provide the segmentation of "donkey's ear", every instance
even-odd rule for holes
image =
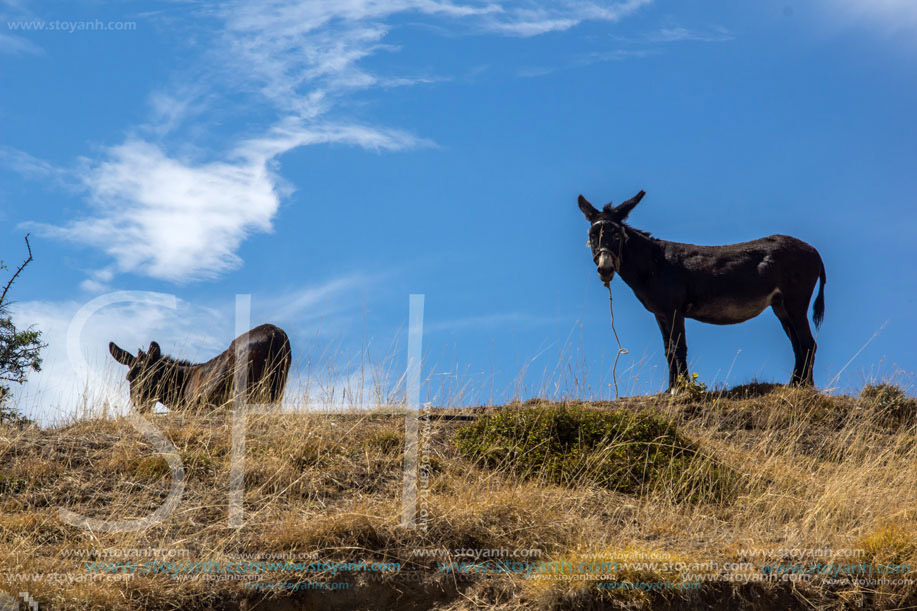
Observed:
[[[621,221],[625,220],[634,207],[638,204],[645,195],[645,191],[642,190],[632,198],[622,203],[613,209],[613,213],[615,214],[617,220]]]
[[[578,205],[585,217],[591,224],[600,214],[598,210],[589,202],[585,199],[583,195],[578,195]]]
[[[150,360],[158,360],[161,356],[161,349],[158,343],[154,341],[152,341],[149,346],[148,352],[147,353]]]
[[[109,342],[109,351],[116,361],[123,365],[125,365],[129,367],[133,365],[135,358],[133,355],[117,346],[114,342]]]

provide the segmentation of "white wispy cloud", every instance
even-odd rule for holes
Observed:
[[[3,166],[24,176],[32,178],[45,178],[55,174],[59,171],[54,165],[37,158],[23,151],[4,145],[0,145],[0,162]]]
[[[91,194],[92,216],[77,220],[64,227],[42,227],[48,234],[99,248],[116,260],[118,271],[138,273],[165,280],[180,281],[211,277],[241,264],[234,252],[248,233],[255,231],[269,231],[280,201],[267,164],[250,161],[241,163],[213,162],[198,165],[170,157],[156,145],[135,139],[110,149],[106,160],[88,170],[84,180]]]
[[[360,61],[379,52],[396,52],[398,48],[383,42],[390,29],[384,20],[398,13],[418,13],[456,19],[482,16],[503,11],[495,4],[455,4],[450,2],[427,0],[342,0],[338,2],[298,2],[290,0],[271,0],[263,3],[235,3],[218,10],[216,14],[224,23],[219,52],[235,81],[241,80],[244,87],[254,87],[279,108],[304,119],[318,116],[332,108],[335,96],[361,89],[430,82],[430,76],[410,77],[375,74],[360,66]]]
[[[331,142],[347,143],[371,149],[396,150],[422,144],[420,140],[396,130],[383,131],[356,125],[321,125],[313,129],[290,122],[271,130],[264,136],[239,143],[229,159],[199,164],[170,156],[157,145],[141,140],[132,140],[110,149],[106,160],[89,169],[83,178],[90,193],[91,215],[62,227],[39,225],[47,234],[98,248],[115,259],[118,270],[176,282],[215,277],[240,265],[242,260],[235,254],[242,241],[253,232],[270,232],[282,197],[291,190],[275,174],[273,161],[277,156],[300,146]],[[102,284],[83,283],[90,290],[104,288]],[[105,278],[94,278],[93,282],[112,278],[105,272]]]
[[[237,2],[203,8],[195,14],[211,24],[200,33],[210,50],[191,62],[173,87],[158,88],[151,93],[149,123],[137,126],[121,144],[104,148],[101,156],[79,165],[76,171],[86,191],[89,208],[84,215],[60,226],[41,226],[49,235],[94,247],[112,257],[113,263],[91,273],[81,286],[89,291],[103,291],[116,273],[134,273],[178,283],[214,278],[243,264],[237,253],[242,242],[253,233],[270,232],[282,199],[293,190],[278,173],[278,158],[296,148],[325,143],[343,143],[378,151],[393,151],[433,145],[430,141],[398,129],[354,123],[339,116],[340,101],[358,90],[422,84],[441,80],[437,76],[376,74],[365,67],[362,60],[379,53],[396,53],[398,48],[384,42],[391,26],[386,21],[395,14],[410,13],[464,24],[471,31],[488,31],[516,37],[566,29],[587,20],[619,21],[652,0],[570,1],[557,4],[476,2],[456,3],[445,0],[343,0],[338,2],[271,0],[257,3]],[[261,119],[261,135],[229,136],[228,155],[193,146],[209,108],[241,114],[252,108]],[[53,171],[37,160],[14,159],[25,172]]]
[[[271,320],[292,325],[302,325],[325,319],[331,315],[341,313],[344,309],[354,307],[361,302],[356,296],[362,291],[375,287],[379,281],[379,277],[360,274],[348,274],[315,286],[309,286],[285,293],[259,297],[263,310],[271,313]]]
[[[24,37],[0,32],[0,53],[16,55],[27,54],[40,55],[44,52],[41,47]]]
[[[164,136],[175,130],[191,117],[203,115],[208,109],[208,91],[199,83],[183,83],[173,88],[154,90],[148,97],[151,113],[150,121],[142,128],[157,136]]]
[[[41,47],[24,36],[12,33],[12,28],[18,24],[34,18],[23,2],[16,0],[1,0],[0,5],[0,24],[5,30],[0,32],[0,54],[21,55],[26,54],[41,55],[45,52]]]
[[[651,42],[660,42],[664,43],[685,41],[708,42],[723,42],[732,40],[735,38],[733,34],[724,28],[716,27],[709,30],[698,30],[690,29],[680,26],[672,26],[670,27],[664,27],[648,35],[647,39]]]
[[[513,35],[524,37],[535,36],[549,32],[566,30],[578,24],[579,20],[572,18],[565,18],[553,17],[550,11],[538,9],[516,12],[516,19],[505,21],[494,20],[490,26],[494,30]]]
[[[485,20],[485,27],[491,30],[510,35],[524,37],[536,36],[550,32],[567,30],[585,21],[603,21],[616,22],[649,4],[653,0],[624,0],[616,2],[563,2],[540,5],[532,3],[521,6],[508,6],[491,14],[489,19]]]
[[[37,158],[30,154],[10,146],[0,145],[0,167],[14,172],[25,178],[47,184],[52,184],[59,188],[69,191],[79,192],[81,188],[79,176],[71,169],[61,168],[47,161]]]

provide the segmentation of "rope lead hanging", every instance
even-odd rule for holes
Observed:
[[[612,291],[609,283],[605,283],[609,293],[609,305],[611,317],[611,326],[617,345],[617,351],[614,362],[612,371],[615,394],[615,401],[619,398],[618,384],[616,378],[616,371],[619,359],[622,354],[628,354],[628,350],[622,347],[618,334],[615,328]]]

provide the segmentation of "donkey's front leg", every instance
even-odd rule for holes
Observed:
[[[682,375],[687,375],[687,348],[685,334],[685,320],[683,314],[676,311],[671,315],[665,316],[657,315],[656,320],[663,338],[667,363],[669,367],[669,392],[674,392],[677,387],[678,377]]]

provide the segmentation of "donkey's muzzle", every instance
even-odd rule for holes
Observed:
[[[608,273],[599,272],[600,278],[604,285],[608,286],[612,280],[614,276],[614,270]]]
[[[615,272],[615,268],[613,258],[609,253],[604,252],[600,252],[596,258],[597,270],[603,283],[608,284],[613,278]]]

